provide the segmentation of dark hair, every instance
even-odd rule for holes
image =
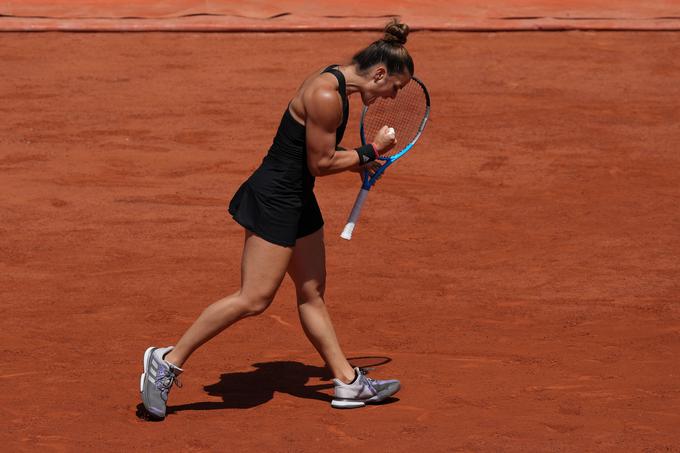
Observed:
[[[400,23],[395,17],[385,26],[383,39],[374,42],[364,49],[354,55],[352,61],[358,68],[359,72],[363,72],[375,65],[381,63],[385,65],[389,74],[402,73],[407,70],[412,77],[414,74],[414,64],[412,59],[405,47],[408,35],[410,31],[408,25]]]

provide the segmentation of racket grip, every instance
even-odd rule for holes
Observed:
[[[346,225],[343,230],[340,236],[344,239],[350,240],[357,222],[364,202],[368,194],[368,190],[362,188],[359,192],[354,205],[351,212]]]

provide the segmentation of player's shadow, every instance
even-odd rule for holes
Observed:
[[[223,373],[220,377],[219,382],[205,386],[204,389],[208,395],[222,398],[222,402],[199,402],[168,407],[169,414],[187,410],[207,410],[237,408],[242,409],[251,408],[265,403],[271,400],[276,392],[286,393],[301,398],[330,402],[333,397],[320,391],[334,387],[332,383],[327,384],[307,385],[310,378],[319,378],[323,381],[329,381],[332,377],[327,368],[308,365],[291,361],[276,361],[252,364],[255,370],[246,372]]]

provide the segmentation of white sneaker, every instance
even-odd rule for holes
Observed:
[[[380,402],[393,395],[400,389],[400,382],[397,380],[376,380],[366,377],[366,371],[356,367],[355,372],[357,377],[352,384],[346,384],[337,379],[333,380],[335,386],[334,391],[334,398],[331,404],[333,408],[356,408],[365,406],[367,404]]]

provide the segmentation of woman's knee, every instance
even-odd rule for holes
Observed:
[[[243,295],[242,293],[241,298],[241,302],[242,310],[245,316],[256,316],[263,313],[271,304],[273,300],[274,296],[272,295]]]
[[[296,288],[297,298],[298,304],[308,303],[313,302],[318,302],[323,303],[323,300],[325,292],[325,282],[312,280],[306,282],[302,285]]]

